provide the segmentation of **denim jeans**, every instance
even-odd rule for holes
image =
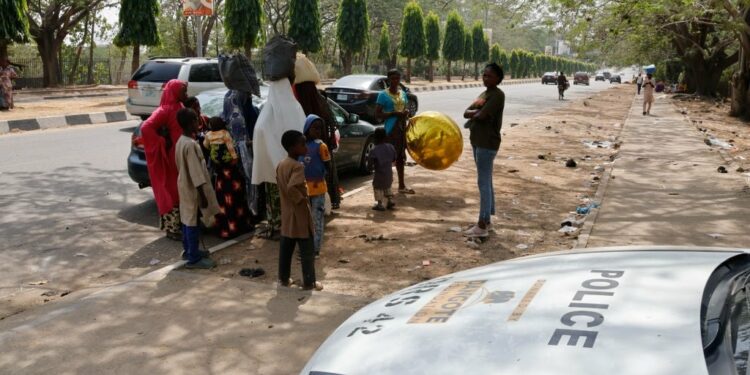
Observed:
[[[480,194],[480,207],[479,222],[490,223],[491,221],[490,216],[495,214],[495,203],[493,181],[493,173],[494,159],[499,151],[472,146],[473,150],[473,154],[477,170],[477,182]]]
[[[314,250],[316,254],[320,252],[321,246],[323,240],[325,221],[325,194],[322,195],[312,196],[310,198],[311,211],[313,220],[314,231]]]
[[[187,263],[193,264],[201,260],[201,257],[198,252],[199,250],[199,241],[200,229],[197,225],[196,227],[187,226],[183,224],[182,227],[183,249],[187,255]]]
[[[280,282],[286,283],[290,276],[293,253],[296,245],[298,244],[300,252],[304,286],[311,286],[315,283],[316,279],[314,263],[313,239],[309,238],[303,239],[286,237],[282,236],[280,240],[279,272],[278,273]]]

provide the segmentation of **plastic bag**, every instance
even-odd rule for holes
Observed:
[[[265,79],[271,81],[276,81],[290,77],[294,73],[297,47],[296,43],[288,37],[281,35],[276,35],[268,42],[263,50],[263,74]]]
[[[226,87],[231,90],[235,90],[260,96],[259,84],[256,71],[245,55],[239,54],[233,56],[219,55],[218,62],[220,75]]]
[[[305,55],[301,53],[297,53],[296,57],[295,68],[295,85],[304,82],[312,82],[316,84],[316,85],[320,83],[320,74],[315,66]]]

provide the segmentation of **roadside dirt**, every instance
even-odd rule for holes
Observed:
[[[374,298],[378,298],[403,287],[438,276],[519,256],[568,249],[574,246],[578,234],[560,234],[561,222],[575,214],[576,208],[594,196],[603,167],[616,152],[616,141],[632,101],[632,88],[627,85],[609,89],[587,99],[573,102],[563,109],[519,123],[504,123],[502,146],[495,163],[494,180],[497,216],[493,218],[494,233],[483,244],[469,244],[459,232],[477,219],[479,201],[474,164],[467,139],[462,159],[446,171],[436,172],[413,166],[407,168],[407,183],[417,191],[417,195],[398,195],[397,210],[389,212],[372,211],[372,190],[368,188],[345,199],[342,208],[329,217],[321,257],[316,262],[317,277],[329,292]],[[212,270],[195,272],[225,278],[239,278],[240,269],[262,267],[267,275],[252,280],[274,284],[277,277],[278,242],[256,238],[213,254],[219,266]],[[583,141],[612,141],[611,148],[589,147]],[[300,264],[295,260],[291,271],[295,280],[300,280]],[[565,167],[569,158],[576,162],[576,168]]]
[[[0,112],[0,120],[10,120],[36,118],[54,116],[58,116],[115,111],[125,111],[125,97],[109,96],[72,99],[47,100],[30,102],[17,102],[13,110]]]
[[[724,159],[730,161],[726,166],[729,173],[745,173],[750,172],[750,122],[729,116],[729,103],[717,100],[683,95],[675,95],[672,102],[689,118],[698,131],[703,134],[705,142],[711,145],[713,150],[722,150]],[[747,177],[750,186],[750,173]]]

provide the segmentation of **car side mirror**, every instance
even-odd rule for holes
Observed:
[[[352,123],[353,124],[359,122],[359,116],[356,114],[349,114],[348,121],[348,123]]]

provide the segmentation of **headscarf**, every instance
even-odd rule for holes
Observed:
[[[313,114],[319,116],[324,122],[326,126],[321,135],[322,140],[331,150],[336,149],[335,133],[336,129],[335,121],[328,106],[327,99],[320,94],[317,89],[314,82],[310,81],[295,84],[296,92],[296,96],[305,114],[309,115]]]
[[[177,80],[170,80],[164,87],[159,106],[148,119],[142,123],[141,130],[150,180],[158,210],[160,216],[169,212],[179,204],[179,196],[177,190],[177,182],[178,170],[176,164],[174,147],[182,132],[176,117],[177,111],[183,108],[183,104],[179,101],[180,93],[186,86],[184,82]]]
[[[322,120],[323,119],[318,116],[313,114],[309,115],[308,115],[305,121],[304,127],[303,130],[303,134],[307,134],[313,123],[318,120]]]

